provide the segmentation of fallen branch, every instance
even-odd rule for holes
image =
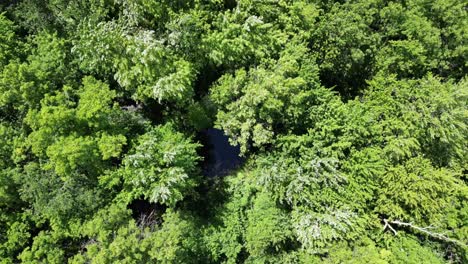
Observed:
[[[402,222],[397,220],[392,221],[386,220],[388,219],[383,219],[384,223],[385,223],[384,230],[388,228],[396,235],[397,235],[397,231],[390,225],[392,224],[400,226],[407,227],[414,229],[418,231],[426,234],[434,238],[448,242],[454,243],[464,247],[467,247],[468,245],[458,240],[453,239],[448,237],[443,234],[429,231],[432,227],[431,226],[427,227],[420,227],[416,226],[411,223]]]
[[[386,225],[382,228],[385,230],[388,228],[396,235],[397,235],[397,231],[390,225],[387,219],[383,219],[383,220],[385,224]]]

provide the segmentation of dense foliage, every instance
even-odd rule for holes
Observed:
[[[468,263],[468,3],[462,0],[351,0],[347,1],[291,0],[85,0],[13,0],[0,2],[0,263],[424,263]],[[223,178],[203,176],[203,150],[198,134],[208,128],[222,129],[233,145],[239,145],[246,163]]]

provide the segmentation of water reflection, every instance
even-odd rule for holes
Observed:
[[[205,159],[202,166],[204,175],[211,177],[225,176],[232,170],[237,168],[244,162],[243,158],[239,156],[240,152],[239,146],[231,146],[228,139],[220,129],[209,128],[199,133],[199,138],[204,147],[203,146],[202,154]]]

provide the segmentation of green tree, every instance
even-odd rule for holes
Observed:
[[[222,77],[212,91],[211,97],[218,107],[218,111],[216,123],[218,127],[223,129],[230,138],[232,144],[239,144],[244,155],[251,147],[263,147],[274,142],[277,133],[300,133],[312,124],[305,115],[308,112],[304,110],[327,99],[322,98],[322,94],[328,92],[318,86],[318,70],[312,58],[306,55],[308,50],[302,45],[290,45],[283,51],[279,60],[270,62],[263,66],[246,71],[242,69],[237,71],[234,75],[226,75]]]
[[[138,138],[138,142],[132,150],[124,157],[122,169],[116,173],[123,178],[124,188],[123,195],[129,195],[125,199],[129,201],[143,197],[151,202],[159,203],[173,206],[191,192],[193,188],[197,185],[198,179],[197,163],[200,159],[197,154],[196,150],[200,144],[193,143],[181,133],[175,131],[173,125],[165,124],[167,125],[155,127]]]

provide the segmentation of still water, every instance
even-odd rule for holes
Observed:
[[[211,177],[218,177],[227,175],[231,171],[239,167],[244,162],[244,158],[239,156],[240,152],[239,146],[234,146],[230,145],[228,138],[221,130],[212,128],[201,131],[199,134],[199,139],[203,145],[202,154],[204,156],[204,160],[202,167],[204,175]]]

